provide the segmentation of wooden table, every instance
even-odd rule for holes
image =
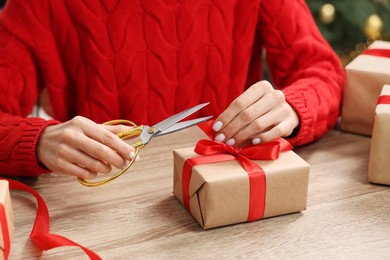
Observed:
[[[311,165],[307,211],[303,212],[208,230],[204,231],[172,194],[173,172],[172,149],[194,145],[196,141],[203,136],[196,127],[153,140],[141,153],[141,159],[134,165],[133,170],[110,184],[96,188],[87,188],[81,185],[73,178],[56,174],[42,176],[36,179],[28,178],[20,180],[36,189],[46,201],[51,215],[51,232],[65,236],[89,248],[105,259],[221,259],[225,258],[256,259],[382,259],[390,257],[390,187],[370,184],[367,180],[367,168],[370,142],[369,138],[340,132],[335,129],[319,141],[294,150]],[[64,247],[43,252],[34,245],[29,238],[36,211],[36,203],[32,196],[24,192],[11,191],[16,230],[12,243],[10,259],[87,259],[86,255],[78,248]]]

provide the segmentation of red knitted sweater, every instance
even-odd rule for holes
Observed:
[[[262,78],[262,55],[264,50],[273,85],[284,91],[287,100],[299,115],[300,121],[299,133],[289,141],[296,145],[307,143],[319,138],[334,126],[338,116],[344,77],[344,73],[337,57],[319,33],[304,0],[159,0],[9,0],[0,15],[0,101],[0,174],[17,175],[34,175],[46,172],[37,162],[35,152],[38,137],[45,127],[81,115],[100,123],[112,119],[127,118],[139,123],[153,123],[191,106],[208,101],[212,103],[201,113],[216,116],[247,87]],[[49,121],[39,118],[28,117],[43,88],[48,90],[55,120]]]

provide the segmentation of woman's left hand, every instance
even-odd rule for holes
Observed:
[[[299,124],[299,120],[297,115],[293,108],[286,102],[284,93],[279,90],[275,90],[268,81],[260,81],[253,85],[231,103],[227,109],[219,115],[214,124],[213,129],[216,133],[215,140],[230,145],[239,145],[247,140],[252,140],[253,144],[265,143],[281,137],[289,136]]]

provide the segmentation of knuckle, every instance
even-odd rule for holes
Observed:
[[[272,101],[272,103],[274,103],[275,97],[273,93],[274,92],[269,92],[265,93],[263,98],[269,102]]]
[[[70,122],[75,125],[81,125],[83,121],[83,117],[81,116],[74,116],[76,117],[72,118]]]
[[[232,107],[238,110],[243,110],[245,107],[245,101],[239,98],[235,99],[232,103]]]
[[[293,112],[293,111],[288,103],[284,102],[286,103],[283,103],[282,108],[282,112],[287,115],[292,114]]]
[[[285,130],[284,136],[289,136],[293,133],[296,126],[293,121],[294,120],[290,120],[288,125],[288,129]]]
[[[106,146],[100,146],[96,148],[96,152],[95,156],[98,158],[105,159],[109,159],[111,155],[111,149]]]
[[[264,96],[265,98],[271,101],[275,104],[280,104],[284,102],[285,102],[285,97],[283,92],[279,90],[273,90],[269,92],[267,92]]]
[[[294,129],[293,129],[291,126],[288,130],[284,131],[283,135],[280,135],[284,137],[289,136],[291,135]]]
[[[270,90],[274,90],[274,89],[271,83],[270,82],[266,80],[263,80],[258,83],[260,84],[256,84],[260,87],[267,92],[272,91]]]
[[[74,131],[73,130],[69,128],[64,128],[66,129],[63,129],[59,139],[61,140],[59,141],[65,142],[69,142],[67,141],[71,140],[74,135]]]
[[[253,121],[255,118],[255,114],[254,110],[250,109],[246,109],[242,111],[240,115],[242,121],[246,123]]]
[[[103,138],[103,143],[107,145],[113,144],[117,139],[117,136],[110,132],[106,132],[108,133],[104,133]]]
[[[57,148],[56,155],[57,157],[66,158],[67,158],[68,154],[65,148],[65,145],[63,144],[59,144]]]
[[[235,131],[230,127],[225,127],[227,128],[223,129],[223,133],[224,133],[226,139],[229,138],[234,135]]]
[[[258,82],[254,84],[253,84],[250,88],[256,92],[261,92],[264,88],[264,87],[262,82]]]
[[[104,133],[102,137],[102,143],[108,146],[112,146],[115,142],[117,140],[117,136],[109,132],[105,133]]]
[[[277,90],[273,91],[274,98],[277,100],[279,100],[283,102],[285,101],[285,97],[284,93],[280,90]]]
[[[253,126],[254,126],[255,131],[259,132],[263,131],[266,127],[264,123],[260,120],[257,120],[255,121]]]
[[[54,160],[54,163],[56,167],[56,171],[62,172],[65,171],[66,167],[66,161],[64,160],[60,157],[56,157]]]
[[[275,138],[277,138],[283,136],[284,133],[284,129],[280,128],[282,127],[278,125],[279,126],[275,126],[273,130]]]

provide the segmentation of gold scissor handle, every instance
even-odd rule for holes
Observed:
[[[89,187],[95,187],[103,185],[112,181],[120,176],[128,170],[132,165],[136,159],[138,155],[140,148],[144,147],[143,141],[139,141],[132,145],[135,149],[135,153],[133,157],[127,166],[111,177],[100,181],[92,182],[85,180],[84,178],[78,177],[78,181],[83,185]],[[106,125],[124,124],[127,125],[132,126],[135,128],[118,133],[117,136],[123,140],[128,139],[126,138],[138,136],[142,133],[143,126],[142,125],[138,126],[134,123],[132,121],[121,119],[117,119],[119,120],[114,120],[103,123]]]

